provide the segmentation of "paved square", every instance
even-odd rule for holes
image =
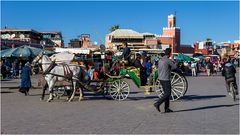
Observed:
[[[2,81],[1,98],[1,132],[8,134],[69,134],[77,133],[80,134],[97,134],[101,133],[108,134],[116,133],[139,134],[197,134],[218,134],[222,133],[227,134],[239,134],[239,100],[235,102],[227,95],[223,77],[219,75],[208,77],[204,76],[196,77],[187,77],[189,88],[185,96],[180,100],[171,103],[171,107],[174,111],[174,113],[168,114],[158,113],[152,105],[157,98],[154,92],[150,96],[145,96],[142,89],[138,89],[135,85],[131,85],[132,93],[128,99],[120,102],[106,99],[101,96],[92,94],[87,94],[89,99],[79,102],[77,96],[73,102],[65,102],[65,96],[50,103],[44,101],[40,101],[40,97],[41,89],[31,89],[30,96],[25,96],[16,89],[9,89],[4,87],[9,86],[18,86],[18,80],[8,81]],[[37,86],[37,81],[40,77],[36,75],[32,77],[33,85]],[[238,83],[239,81],[239,77],[237,77]],[[127,82],[131,83],[131,79]]]

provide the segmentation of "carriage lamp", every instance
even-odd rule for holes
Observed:
[[[105,46],[104,45],[100,45],[101,58],[103,63],[103,71],[105,71]]]
[[[101,52],[101,59],[104,60],[105,58],[105,52]]]
[[[101,58],[103,61],[105,58],[105,46],[104,45],[100,45]]]

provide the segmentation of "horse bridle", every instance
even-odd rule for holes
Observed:
[[[39,62],[39,61],[43,56],[43,54],[40,54],[37,56],[36,57],[32,62],[33,63],[34,63],[34,64]],[[35,65],[33,65],[33,66],[34,66]]]

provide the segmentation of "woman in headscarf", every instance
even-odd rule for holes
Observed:
[[[18,90],[26,95],[26,96],[29,95],[29,89],[30,89],[32,85],[31,83],[31,79],[30,77],[32,74],[31,67],[30,69],[31,66],[29,62],[27,62],[23,68],[21,74],[21,81],[20,90]]]

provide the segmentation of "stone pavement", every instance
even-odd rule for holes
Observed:
[[[208,77],[204,76],[198,77],[187,77],[189,85],[189,88],[185,96],[180,100],[171,103],[171,107],[174,111],[173,113],[167,114],[157,112],[153,106],[154,101],[157,99],[155,92],[147,96],[143,94],[143,90],[138,88],[133,84],[131,84],[131,92],[130,97],[125,101],[118,102],[118,101],[109,100],[101,96],[89,92],[87,96],[89,99],[79,102],[77,96],[73,102],[65,102],[65,96],[50,103],[39,100],[41,91],[41,89],[31,89],[30,96],[25,96],[16,89],[1,88],[1,133],[10,134],[81,134],[152,134],[235,134],[239,134],[239,100],[235,102],[228,96],[224,84],[224,78],[219,75]],[[3,85],[16,86],[16,82],[9,83],[8,85],[1,82]],[[37,81],[40,77],[34,76],[33,78]],[[239,83],[239,73],[237,78]],[[131,79],[127,81],[131,83]],[[163,106],[160,107],[163,111]]]

